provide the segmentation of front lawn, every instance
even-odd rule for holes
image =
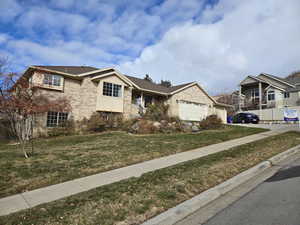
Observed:
[[[214,154],[201,158],[145,174],[138,178],[132,178],[101,187],[66,198],[25,210],[6,216],[0,217],[0,224],[13,225],[17,224],[28,225],[34,224],[39,225],[51,224],[62,225],[74,224],[81,225],[133,225],[140,224],[144,221],[228,179],[267,159],[292,147],[300,144],[300,132],[288,132],[276,136],[270,137],[251,143],[235,147],[227,151]]]
[[[265,131],[265,129],[234,126],[229,126],[223,129],[207,131],[195,134],[168,134],[146,135],[132,135],[120,132],[105,133],[101,134],[62,137],[36,140],[35,156],[25,160],[21,152],[16,145],[0,144],[0,197],[3,197],[30,190],[101,172],[148,160],[213,144]]]

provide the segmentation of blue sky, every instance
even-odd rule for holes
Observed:
[[[212,93],[220,92],[234,89],[239,81],[247,74],[256,74],[262,72],[283,76],[295,70],[299,70],[300,47],[299,43],[300,35],[299,29],[300,25],[300,2],[296,0],[251,0],[212,0],[208,1],[200,0],[151,0],[147,1],[135,0],[50,0],[46,1],[38,0],[0,0],[0,55],[7,56],[14,70],[23,71],[28,65],[88,65],[98,67],[116,67],[122,72],[141,77],[148,73],[156,80],[167,79],[177,83],[193,81],[197,81]]]

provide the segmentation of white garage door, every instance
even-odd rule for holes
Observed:
[[[183,101],[179,101],[181,102],[178,102],[179,106],[179,117],[181,120],[196,121],[200,121],[206,118],[208,114],[208,106],[204,104],[195,103]]]

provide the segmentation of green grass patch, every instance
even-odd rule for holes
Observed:
[[[37,225],[52,224],[60,225],[64,224],[93,225],[99,224],[104,225],[128,225],[139,224],[148,219],[212,187],[265,160],[292,147],[300,144],[300,133],[296,132],[289,132],[233,148],[227,151],[218,153],[194,160],[145,174],[139,178],[133,178],[122,181],[101,187],[76,195],[6,216],[0,217],[0,224],[12,225],[16,224],[29,225],[33,224]]]
[[[77,178],[82,177],[152,159],[177,153],[245,136],[265,131],[265,129],[234,126],[228,126],[223,129],[205,131],[195,134],[186,134],[182,133],[178,134],[136,135],[130,135],[126,133],[118,132],[106,133],[90,135],[81,135],[35,140],[36,147],[34,156],[25,160],[17,145],[0,144],[0,197],[3,197],[22,192],[58,183]]]

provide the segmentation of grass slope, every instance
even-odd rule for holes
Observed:
[[[0,197],[2,197],[34,189],[101,172],[152,159],[220,142],[245,136],[264,131],[263,129],[247,128],[234,126],[223,129],[207,131],[195,134],[169,134],[147,135],[131,135],[119,132],[92,135],[72,136],[37,140],[35,145],[37,146],[33,157],[25,160],[20,150],[14,145],[0,144]]]
[[[11,224],[29,225],[33,224],[38,225],[53,224],[60,225],[64,224],[91,225],[101,224],[102,225],[128,225],[139,224],[148,219],[210,188],[271,157],[292,147],[300,144],[300,133],[296,132],[288,132],[282,134],[233,148],[228,151],[218,153],[163,169],[145,174],[139,178],[133,178],[112,184],[50,203],[41,205],[34,208],[9,215],[0,218],[0,224],[13,225]]]

